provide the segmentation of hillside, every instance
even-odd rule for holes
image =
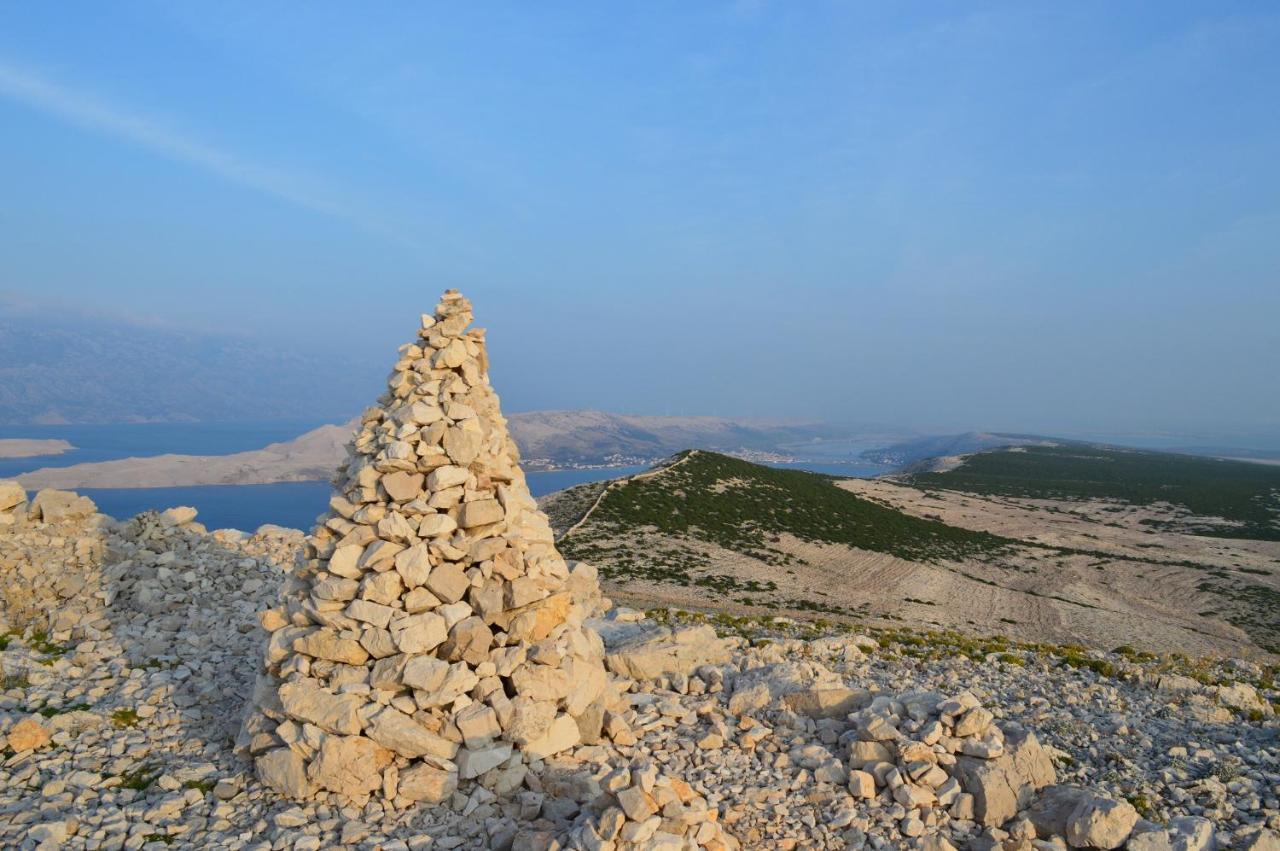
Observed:
[[[959,465],[945,471],[921,472],[904,477],[907,482],[925,489],[939,488],[988,495],[1079,501],[1106,501],[1158,509],[1162,516],[1147,518],[1145,525],[1212,536],[1280,541],[1280,469],[1262,464],[1122,448],[1071,444],[1016,447],[977,453],[964,458]]]
[[[657,470],[661,475],[635,476],[612,488],[589,518],[594,525],[619,529],[644,526],[667,536],[695,536],[740,554],[785,565],[793,557],[775,545],[783,533],[814,544],[837,544],[923,561],[997,554],[1016,542],[984,533],[974,533],[929,520],[914,518],[839,490],[830,476],[802,471],[770,468],[715,453],[695,450],[681,453]],[[589,547],[590,535],[580,532],[573,537],[574,548]]]
[[[1030,641],[1074,642],[1104,648],[1133,642],[1150,649],[1249,654],[1280,648],[1280,630],[1271,603],[1280,548],[1271,543],[1217,539],[1212,545],[1178,532],[1073,515],[1047,500],[1028,506],[1013,499],[991,501],[964,494],[932,493],[897,481],[844,479],[760,466],[712,453],[693,451],[643,475],[576,488],[543,498],[542,504],[559,531],[565,554],[597,564],[611,594],[638,604],[664,603],[744,614],[807,614],[886,624],[903,621],[984,634],[999,633]],[[1062,517],[1075,525],[1054,525]]]

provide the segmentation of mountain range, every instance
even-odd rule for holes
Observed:
[[[261,420],[278,419],[344,420],[358,411],[377,386],[379,371],[340,354],[302,353],[231,333],[198,333],[120,318],[84,315],[75,311],[26,306],[14,300],[0,298],[0,425]]]

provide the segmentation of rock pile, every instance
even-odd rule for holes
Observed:
[[[617,697],[605,674],[601,638],[582,625],[587,605],[600,601],[594,573],[585,565],[574,574],[555,549],[551,529],[530,495],[487,372],[484,330],[470,329],[473,308],[457,291],[448,291],[432,316],[424,316],[418,342],[404,346],[378,405],[364,413],[327,513],[308,540],[304,561],[286,583],[283,604],[262,614],[261,624],[271,633],[253,703],[238,741],[266,783],[291,798],[308,799],[328,791],[352,802],[379,795],[400,805],[448,800],[461,781],[476,780],[489,790],[518,788],[527,767],[600,735],[605,711]]]
[[[994,717],[969,691],[948,700],[935,692],[917,692],[895,697],[877,694],[866,708],[850,715],[850,788],[863,797],[875,798],[877,788],[886,788],[893,800],[907,808],[900,827],[905,836],[917,836],[938,823],[944,809],[950,817],[998,827],[1028,805],[1037,791],[1056,780],[1052,762],[1032,733],[1019,730],[1006,731],[993,723]]]
[[[653,762],[642,761],[634,767],[616,769],[601,781],[604,793],[596,803],[597,811],[585,817],[570,835],[570,847],[596,851],[611,849],[618,851],[681,851],[690,847],[721,851],[739,848],[737,840],[725,832],[718,822],[718,811],[682,779],[660,774]]]
[[[88,614],[101,608],[97,570],[103,555],[102,538],[94,532],[108,519],[96,513],[96,507],[89,499],[70,492],[42,489],[29,504],[24,489],[14,481],[0,481],[0,558],[0,571],[4,580],[0,588],[0,632],[31,627],[43,633],[68,633],[75,627],[90,628]],[[99,620],[91,631],[100,631],[106,624]],[[58,570],[48,570],[50,562],[60,565]]]

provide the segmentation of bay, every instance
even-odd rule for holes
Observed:
[[[0,460],[0,478],[8,478],[43,467],[170,453],[216,455],[258,449],[270,443],[288,440],[323,423],[277,421],[253,423],[174,423],[58,426],[0,426],[0,437],[62,438],[77,448],[61,455]],[[265,524],[308,530],[326,509],[332,486],[328,482],[312,481],[269,484],[183,486],[151,488],[84,488],[77,491],[92,498],[102,512],[123,520],[142,512],[184,505],[197,508],[199,521],[211,529],[230,528],[251,531]],[[532,472],[525,474],[531,493],[536,497],[584,483],[630,475],[646,469],[645,465]],[[817,461],[776,463],[771,466],[856,477],[875,476],[889,469],[873,464]]]
[[[118,519],[125,519],[148,510],[160,510],[181,505],[197,508],[199,521],[209,528],[233,528],[251,532],[266,523],[308,531],[326,509],[332,490],[329,482],[290,482],[258,485],[223,485],[122,489],[77,489],[94,500],[101,511]],[[631,475],[645,470],[645,465],[612,468],[575,469],[526,473],[531,494],[537,497],[580,484]],[[845,476],[875,475],[886,470],[874,465],[787,463],[774,466]]]
[[[100,511],[118,519],[125,519],[147,510],[161,510],[176,506],[190,506],[197,509],[199,521],[211,529],[230,528],[252,531],[265,523],[308,530],[326,509],[333,487],[327,482],[288,482],[284,483],[249,485],[216,485],[150,488],[99,489],[87,488],[76,491],[93,499]],[[530,492],[536,497],[584,483],[628,475],[644,470],[643,466],[535,472],[526,474]]]

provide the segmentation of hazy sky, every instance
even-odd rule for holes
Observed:
[[[1280,5],[1273,3],[836,3],[217,3],[5,3],[0,12],[0,289],[71,307],[285,340],[305,349],[336,347],[387,366],[444,286],[463,287],[491,334],[495,383],[510,410],[589,406],[620,411],[794,417],[1009,429],[1280,429]]]

